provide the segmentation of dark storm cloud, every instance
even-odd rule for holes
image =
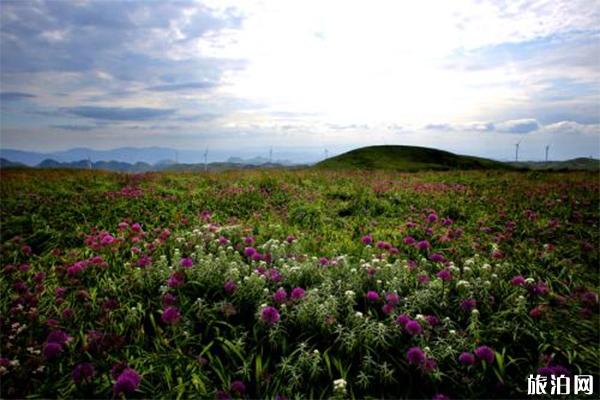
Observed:
[[[0,101],[13,101],[25,99],[30,98],[35,98],[36,96],[32,94],[20,92],[0,92]]]
[[[164,109],[140,107],[129,108],[117,107],[107,107],[85,106],[80,107],[64,108],[63,111],[75,115],[88,118],[113,121],[140,121],[153,120],[170,116],[175,113],[175,109]]]

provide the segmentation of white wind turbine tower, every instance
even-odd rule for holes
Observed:
[[[516,149],[515,156],[515,161],[518,161],[519,147],[519,146],[521,142],[521,140],[519,140],[515,145]]]
[[[206,173],[208,169],[207,159],[208,153],[208,147],[206,147],[204,154],[204,169]]]
[[[545,150],[545,161],[548,162],[548,158],[549,150],[550,146],[548,145],[546,145]]]

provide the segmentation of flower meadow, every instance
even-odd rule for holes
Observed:
[[[294,171],[242,171],[213,174],[161,173],[130,175],[88,171],[42,170],[2,170],[1,174],[0,369],[1,397],[156,398],[521,398],[527,395],[527,375],[593,375],[598,389],[600,182],[594,173],[485,172],[381,173]]]

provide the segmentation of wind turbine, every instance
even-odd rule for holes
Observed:
[[[271,165],[272,161],[273,149],[271,145],[269,152],[269,162]]]
[[[204,169],[206,173],[208,169],[207,159],[208,153],[208,147],[206,147],[204,154]]]
[[[324,156],[325,158],[323,159],[327,159],[328,157],[328,151],[326,147],[324,150]]]
[[[545,161],[548,162],[548,155],[550,146],[548,145],[546,145],[545,150]]]
[[[515,161],[518,161],[519,146],[521,142],[521,140],[519,140],[515,145],[516,149],[515,156]]]

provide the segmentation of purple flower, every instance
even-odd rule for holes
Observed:
[[[295,241],[296,239],[293,235],[289,235],[286,240],[287,240],[287,242],[291,244],[291,243]]]
[[[425,250],[430,248],[431,247],[430,243],[426,240],[421,240],[423,241],[419,241],[416,245],[419,250]]]
[[[417,281],[422,284],[425,284],[429,282],[430,280],[429,276],[424,274],[422,274],[417,276]]]
[[[433,327],[439,325],[439,319],[434,315],[426,315],[425,318],[430,326]]]
[[[175,288],[183,285],[184,283],[184,279],[185,275],[181,272],[175,272],[171,274],[172,275],[168,278],[167,283],[168,287],[173,288]]]
[[[365,296],[368,301],[375,302],[379,300],[379,294],[375,291],[368,291]]]
[[[174,306],[176,303],[177,297],[170,293],[166,293],[163,295],[162,302],[163,306],[166,307],[170,306]]]
[[[84,381],[89,382],[93,376],[95,371],[93,365],[90,363],[84,362],[75,366],[72,372],[72,378],[75,383],[78,384]]]
[[[444,394],[438,393],[432,397],[432,400],[450,400],[450,398]]]
[[[469,312],[473,310],[476,306],[477,305],[476,300],[472,299],[466,299],[462,301],[460,305],[461,309],[467,312]]]
[[[427,220],[430,223],[432,223],[438,220],[438,216],[434,213],[432,213],[428,215]]]
[[[382,306],[382,312],[386,315],[390,315],[394,310],[394,305],[390,303],[387,303]]]
[[[137,264],[140,268],[144,268],[150,266],[152,261],[152,258],[146,255],[143,255],[138,259]]]
[[[244,394],[246,390],[246,386],[243,382],[239,380],[236,380],[231,383],[230,387],[230,391],[239,395],[243,395]]]
[[[519,275],[515,276],[511,279],[511,284],[515,286],[524,286],[525,284],[525,279],[523,276]]]
[[[227,294],[231,294],[234,293],[237,288],[237,286],[234,281],[230,280],[227,280],[224,285],[224,289]]]
[[[223,390],[218,390],[215,395],[215,398],[218,400],[230,400],[231,398],[231,397],[228,392],[227,392]]]
[[[263,259],[263,256],[258,252],[257,252],[255,253],[251,256],[251,259],[254,261],[259,261]]]
[[[403,243],[407,245],[413,245],[417,242],[416,241],[412,236],[407,236],[403,238]]]
[[[439,253],[432,253],[429,257],[430,260],[434,262],[443,262],[445,261],[445,257]]]
[[[305,295],[305,291],[303,288],[297,287],[293,289],[291,293],[291,297],[293,300],[297,300],[303,298]]]
[[[560,375],[570,376],[571,374],[569,370],[565,367],[561,365],[547,365],[546,367],[542,367],[537,370],[538,374],[545,376],[562,376]]]
[[[250,257],[254,256],[257,252],[257,250],[253,247],[246,247],[244,250],[244,254],[248,257]]]
[[[58,357],[63,350],[63,346],[60,344],[56,342],[47,342],[43,349],[43,353],[44,357],[48,360],[52,360]]]
[[[221,236],[220,236],[218,240],[220,245],[225,245],[229,243],[229,239],[225,238],[227,237]]]
[[[126,368],[118,377],[113,387],[113,390],[116,396],[121,393],[125,393],[125,394],[134,392],[138,388],[141,381],[141,377],[135,370],[130,368]]]
[[[466,365],[473,365],[475,362],[475,357],[473,353],[469,352],[465,352],[461,353],[458,359],[461,364]]]
[[[449,269],[444,269],[442,270],[441,270],[435,275],[439,278],[444,281],[449,281],[452,279],[452,275]]]
[[[325,266],[325,265],[329,265],[330,264],[330,260],[326,257],[321,257],[319,261],[320,265]]]
[[[393,292],[388,292],[385,297],[387,302],[393,305],[397,305],[399,303],[400,299],[399,295],[398,294]]]
[[[63,331],[59,330],[55,330],[57,331],[53,331],[48,335],[47,340],[48,343],[56,343],[62,346],[66,344],[71,338],[68,334]]]
[[[396,319],[396,323],[401,326],[404,327],[406,326],[409,321],[411,321],[410,317],[409,316],[405,314],[400,314]]]
[[[193,265],[193,261],[191,257],[185,257],[187,258],[182,258],[180,261],[180,265],[185,268],[191,268]]]
[[[539,296],[547,294],[549,290],[547,285],[543,282],[538,282],[537,284],[533,285],[532,285],[528,288],[530,292],[534,295],[539,295]]]
[[[599,302],[598,301],[598,295],[595,293],[591,291],[585,291],[581,296],[581,301],[589,305],[594,305]]]
[[[436,369],[437,367],[437,361],[436,359],[432,357],[427,357],[423,363],[423,371],[426,372],[430,372]]]
[[[423,330],[421,326],[418,321],[412,320],[408,321],[404,327],[409,334],[413,336],[415,336],[421,334]]]
[[[271,306],[266,306],[268,307],[263,308],[261,312],[261,319],[266,323],[272,325],[276,323],[280,320],[280,315],[277,309],[276,308]]]
[[[161,318],[164,323],[169,324],[175,324],[180,321],[181,316],[180,312],[178,308],[173,306],[170,306],[165,309],[162,314]]]
[[[493,350],[490,347],[486,346],[479,346],[475,351],[475,355],[481,360],[485,360],[488,364],[492,364],[495,358],[495,354]]]
[[[244,238],[244,243],[249,246],[253,244],[255,243],[253,242],[255,242],[253,237],[252,237],[249,236]]]
[[[275,302],[282,303],[286,301],[287,299],[287,293],[284,288],[280,288],[274,293],[272,297]]]
[[[411,347],[407,352],[407,358],[409,363],[415,365],[419,365],[425,361],[425,355],[422,349],[418,347]]]
[[[370,235],[367,235],[363,236],[361,240],[363,244],[367,245],[371,245],[373,241],[372,235],[368,234]]]

